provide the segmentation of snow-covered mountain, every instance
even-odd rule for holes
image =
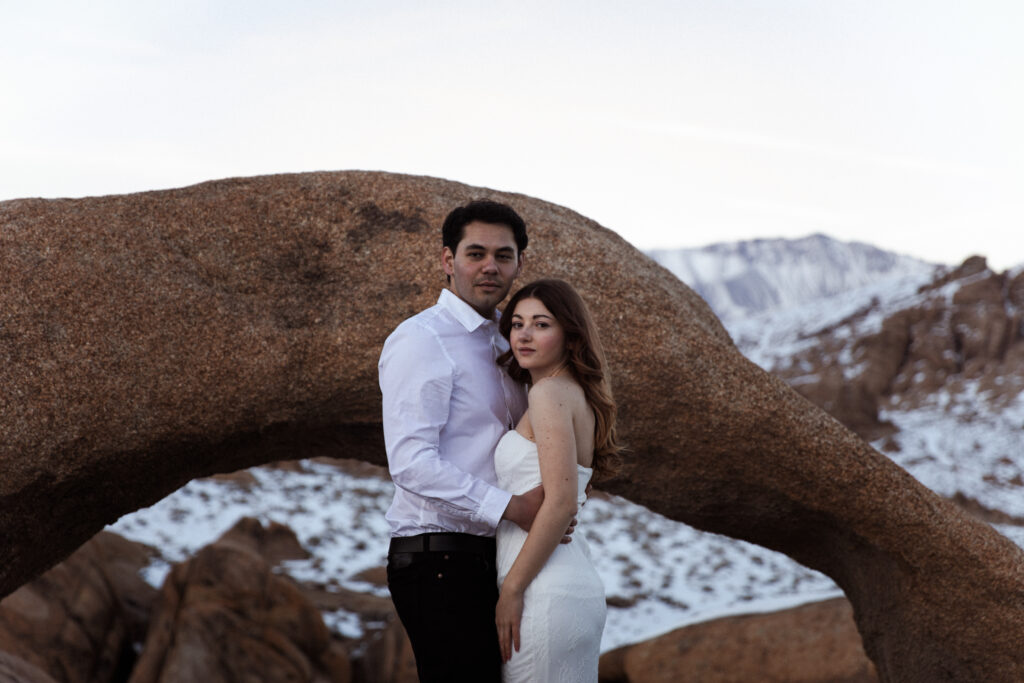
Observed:
[[[699,248],[664,249],[650,250],[647,254],[700,294],[723,321],[738,319],[755,314],[787,309],[869,285],[905,276],[930,275],[936,266],[914,258],[885,251],[864,243],[839,241],[821,234],[815,234],[799,239],[767,239],[715,244]]]

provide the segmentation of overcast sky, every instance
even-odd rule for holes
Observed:
[[[438,2],[299,1],[51,2],[3,2],[0,23],[0,198],[84,196],[169,188],[225,177],[320,170],[367,169],[430,175],[540,197],[592,217],[641,248],[691,246],[756,237],[796,237],[819,231],[948,264],[980,252],[998,269],[1024,263],[1024,6],[1019,0],[753,0]]]

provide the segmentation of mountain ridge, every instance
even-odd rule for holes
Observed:
[[[864,242],[844,242],[821,233],[816,233],[800,238],[764,238],[735,242],[720,242],[697,248],[655,249],[644,252],[696,291],[724,322],[767,312],[783,310],[885,280],[910,276],[930,276],[941,266],[912,257],[884,250]]]

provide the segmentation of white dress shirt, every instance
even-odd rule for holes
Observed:
[[[494,321],[486,319],[448,289],[442,291],[437,304],[402,322],[385,342],[378,366],[383,402],[383,428],[390,473],[396,486],[394,499],[386,515],[393,536],[409,536],[427,532],[458,532],[492,537],[512,495],[496,487],[493,455],[497,442],[520,418],[527,408],[525,388],[507,376],[494,360],[509,347]]]

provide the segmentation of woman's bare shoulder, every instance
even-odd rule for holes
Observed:
[[[570,377],[559,376],[544,378],[531,387],[528,397],[530,405],[560,406],[571,409],[581,402],[585,402],[585,396],[581,386]]]

